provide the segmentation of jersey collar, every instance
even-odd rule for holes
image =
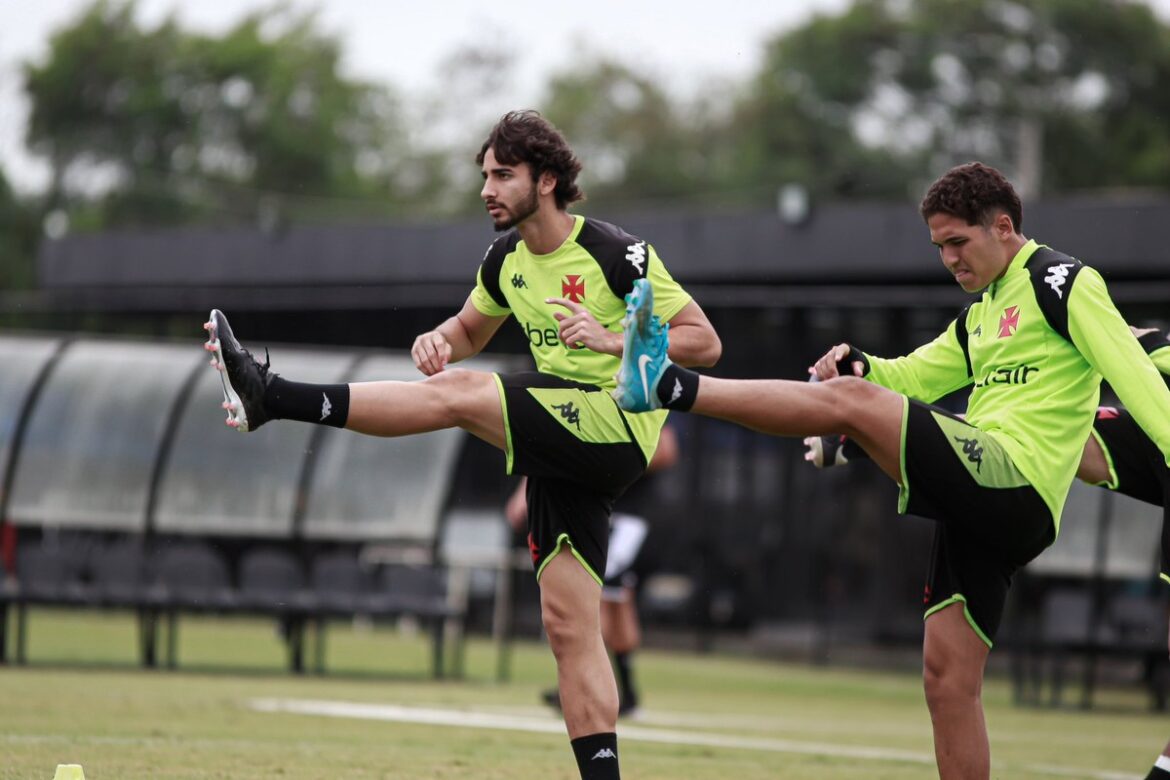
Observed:
[[[992,298],[996,296],[999,287],[1017,267],[1023,267],[1027,262],[1035,251],[1041,246],[1033,239],[1029,239],[1018,251],[1009,264],[1004,274],[991,285],[989,291]]]

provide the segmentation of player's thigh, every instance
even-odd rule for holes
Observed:
[[[554,555],[543,568],[540,575],[540,592],[542,613],[546,627],[571,625],[573,630],[588,635],[600,633],[600,585],[592,574],[566,549]]]
[[[838,396],[843,425],[840,430],[831,432],[846,434],[853,438],[885,473],[898,484],[903,482],[901,451],[907,400],[905,396],[885,388],[855,377],[841,377],[824,384]]]
[[[928,683],[944,680],[951,685],[966,690],[979,690],[990,648],[972,627],[960,603],[955,603],[934,613],[926,618],[924,630],[924,672]]]

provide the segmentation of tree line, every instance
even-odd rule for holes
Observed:
[[[780,185],[800,185],[815,199],[910,199],[946,165],[977,158],[1003,168],[1030,197],[1109,188],[1170,188],[1170,28],[1138,0],[856,0],[841,12],[818,15],[765,41],[760,69],[739,83],[719,84],[679,98],[636,65],[596,55],[548,77],[536,106],[565,132],[587,164],[583,178],[593,207],[613,209],[637,206],[769,207]],[[0,175],[0,286],[30,285],[33,253],[46,223],[75,230],[249,221],[264,227],[290,221],[457,216],[478,209],[474,154],[491,121],[506,108],[494,99],[516,65],[506,49],[470,46],[451,53],[442,67],[442,89],[424,99],[409,99],[393,85],[362,82],[341,75],[342,43],[324,32],[315,16],[281,6],[245,17],[218,37],[184,29],[172,17],[151,28],[137,22],[134,0],[97,0],[52,35],[46,58],[22,65],[23,88],[31,106],[25,138],[29,150],[48,163],[51,175],[45,192],[18,198]]]

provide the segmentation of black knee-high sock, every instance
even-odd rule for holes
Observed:
[[[1164,755],[1158,757],[1158,759],[1144,780],[1165,780],[1170,779],[1170,758]]]
[[[348,384],[318,384],[294,382],[275,376],[265,390],[264,407],[272,419],[287,419],[333,426],[344,429],[348,417],[350,393]]]
[[[628,707],[636,706],[638,697],[633,682],[632,652],[614,653],[613,658],[616,675],[619,686],[619,691],[622,704]]]
[[[613,732],[593,734],[571,740],[571,745],[577,761],[582,780],[620,780],[620,775],[617,748],[617,735]]]
[[[697,396],[700,374],[674,364],[670,364],[665,370],[657,385],[656,393],[663,408],[678,411],[687,411],[691,409]]]

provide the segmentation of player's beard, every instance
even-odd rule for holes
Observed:
[[[515,208],[504,205],[505,210],[509,216],[501,221],[494,221],[493,225],[496,232],[501,232],[511,229],[535,213],[539,209],[539,204],[536,186],[531,186],[528,197],[517,204]]]

